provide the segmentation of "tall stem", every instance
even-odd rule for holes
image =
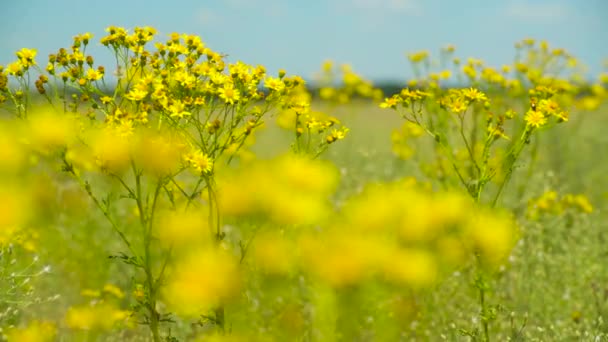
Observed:
[[[205,181],[207,185],[209,208],[209,218],[210,226],[215,228],[216,241],[218,244],[222,241],[224,237],[221,228],[220,216],[215,187],[213,176],[205,176]],[[225,307],[221,304],[214,309],[214,321],[221,333],[225,332]]]
[[[139,212],[140,222],[143,235],[144,256],[143,265],[146,276],[147,292],[147,306],[149,317],[149,326],[154,342],[159,342],[161,341],[159,329],[160,315],[156,309],[157,299],[157,288],[152,269],[150,246],[151,242],[151,223],[147,216],[147,212],[144,207],[142,196],[141,174],[137,169],[134,163],[132,163],[132,167],[135,179],[136,186],[135,191],[135,198]],[[157,196],[160,188],[158,186],[153,201],[155,206]]]

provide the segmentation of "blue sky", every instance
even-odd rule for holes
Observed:
[[[482,0],[325,0],[231,0],[217,1],[197,0],[171,1],[133,0],[46,0],[2,0],[0,16],[0,65],[15,60],[14,52],[22,47],[37,48],[40,54],[39,61],[44,61],[49,53],[61,47],[69,47],[72,36],[89,31],[94,34],[97,43],[107,25],[115,25],[130,28],[147,25],[155,27],[163,37],[173,32],[198,34],[210,48],[229,55],[229,60],[266,65],[271,73],[283,67],[291,74],[298,74],[310,80],[325,59],[351,64],[356,71],[373,80],[401,80],[412,74],[404,53],[425,49],[435,52],[448,43],[456,44],[459,57],[476,57],[496,66],[511,62],[514,55],[514,42],[526,37],[548,40],[551,46],[566,48],[588,66],[591,73],[601,72],[603,62],[608,56],[608,1],[600,0],[506,0],[502,1]],[[93,53],[107,56],[98,61],[111,67],[110,58],[98,42]]]

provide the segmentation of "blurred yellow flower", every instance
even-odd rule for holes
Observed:
[[[49,342],[54,341],[57,333],[57,330],[54,324],[50,322],[40,321],[32,321],[27,326],[19,328],[8,328],[5,335],[7,342]]]
[[[173,269],[167,279],[167,284],[163,291],[164,296],[170,308],[181,314],[196,316],[205,311],[229,300],[237,296],[240,288],[240,274],[237,260],[226,251],[210,247],[193,251],[190,255],[185,256],[176,261]]]

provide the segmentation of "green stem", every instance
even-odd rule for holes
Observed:
[[[482,285],[481,287],[480,285],[479,292],[480,303],[481,315],[480,320],[482,325],[482,329],[484,334],[484,338],[485,342],[490,342],[489,327],[488,320],[486,316],[487,312],[485,297],[485,290]]]
[[[144,256],[143,265],[146,277],[147,289],[147,306],[149,317],[149,326],[152,336],[154,342],[159,342],[161,341],[159,329],[160,316],[156,308],[157,296],[157,288],[152,269],[150,246],[151,242],[151,224],[147,217],[142,198],[142,191],[141,178],[142,174],[138,171],[134,163],[132,163],[132,168],[135,178],[135,198],[139,212],[140,221],[143,237]],[[155,203],[160,188],[157,186],[155,197],[153,201]]]
[[[515,162],[516,162],[524,148],[527,140],[531,136],[531,131],[527,127],[522,134],[522,136],[518,142],[514,145],[507,155],[507,159],[506,162],[508,166],[507,173],[506,173],[492,202],[491,206],[495,207],[499,199],[503,192],[504,188],[509,181],[512,175]]]
[[[207,187],[209,206],[209,221],[210,227],[215,227],[216,243],[218,244],[222,241],[224,237],[221,228],[219,208],[217,201],[217,197],[215,191],[213,176],[205,176],[204,179],[206,183]],[[225,332],[225,310],[224,305],[220,304],[214,310],[214,321],[220,332],[223,333]]]

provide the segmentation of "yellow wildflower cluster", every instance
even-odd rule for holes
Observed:
[[[537,86],[536,88],[530,90],[531,101],[531,105],[525,116],[525,120],[528,125],[533,128],[538,128],[545,125],[550,117],[555,117],[558,123],[568,121],[568,116],[567,112],[563,111],[554,96],[556,92],[553,88],[542,86]]]
[[[23,176],[30,170],[59,170],[70,176],[70,181],[50,173],[49,184],[81,186],[81,194],[91,200],[81,206],[94,205],[108,222],[126,251],[112,257],[133,267],[134,277],[144,277],[136,291],[134,312],[126,313],[95,291],[87,291],[96,299],[89,304],[71,307],[66,316],[66,325],[74,329],[108,330],[131,314],[148,322],[154,339],[158,341],[161,295],[178,312],[193,312],[219,305],[238,293],[239,271],[220,243],[225,237],[219,215],[239,207],[217,202],[231,193],[218,195],[215,177],[220,164],[238,156],[247,164],[243,149],[252,143],[254,132],[264,124],[265,116],[277,109],[296,114],[290,128],[295,130],[301,152],[317,156],[348,132],[335,118],[310,112],[310,96],[301,77],[288,75],[283,69],[276,75],[268,75],[263,65],[252,66],[239,61],[230,64],[224,55],[210,49],[197,35],[173,33],[164,41],[158,39],[154,27],[137,27],[132,31],[111,25],[100,41],[116,58],[116,70],[110,70],[96,63],[96,59],[86,51],[94,39],[90,32],[75,36],[69,48],[61,48],[51,54],[44,69],[36,67],[36,50],[22,49],[17,53],[18,61],[0,69],[0,102],[12,101],[11,113],[16,119],[0,122],[0,142],[4,148],[0,158],[0,172],[19,182],[10,187],[0,186],[2,242],[15,243],[25,230],[20,229],[38,214],[34,202],[51,206],[53,192],[40,200],[43,190],[31,195],[22,184],[32,181]],[[247,213],[262,212],[285,224],[319,221],[329,214],[329,204],[319,201],[334,185],[334,173],[329,166],[310,166],[296,158],[279,162],[273,172],[284,176],[266,179],[269,201],[261,201],[267,196],[255,192],[247,193],[245,184],[237,193],[247,195],[253,204]],[[39,95],[50,102],[50,107],[34,108],[28,80],[37,72],[35,85]],[[363,81],[349,74],[346,83],[361,90]],[[285,184],[298,184],[305,189],[294,196]],[[117,79],[113,90],[107,86],[111,73]],[[123,210],[118,208],[124,201],[133,201]],[[298,177],[313,177],[309,184]],[[162,270],[156,267],[162,258]],[[89,215],[84,210],[77,215]]]
[[[489,106],[488,99],[484,93],[475,88],[466,88],[462,89],[449,89],[447,94],[441,98],[440,98],[438,102],[440,106],[456,114],[463,114],[469,107],[471,105],[475,103],[480,103],[485,106]]]
[[[593,207],[586,196],[582,194],[566,194],[561,196],[554,190],[547,191],[537,198],[531,199],[528,204],[527,216],[535,221],[546,215],[561,215],[569,211],[573,211],[587,214],[593,212]]]
[[[574,57],[562,49],[550,49],[545,41],[538,46],[534,40],[528,39],[517,44],[517,55],[515,64],[494,68],[486,65],[482,59],[469,58],[464,62],[452,56],[455,49],[452,45],[443,49],[436,61],[427,50],[408,55],[414,71],[415,78],[409,81],[407,87],[381,102],[379,107],[394,109],[408,122],[418,126],[435,141],[434,151],[435,157],[431,167],[444,184],[460,183],[476,199],[480,199],[487,183],[491,181],[508,182],[512,173],[514,163],[531,140],[537,129],[568,121],[570,107],[575,106],[589,111],[598,107],[607,96],[601,77],[592,85],[577,76],[579,69]],[[393,134],[393,148],[404,159],[410,158],[413,140],[405,140],[403,132]],[[465,88],[453,88],[440,83],[453,76],[460,85],[470,85]],[[502,192],[502,185],[492,201],[496,204]],[[451,59],[453,70],[444,69]],[[518,110],[524,114],[517,116]],[[441,69],[434,70],[438,64]]]

